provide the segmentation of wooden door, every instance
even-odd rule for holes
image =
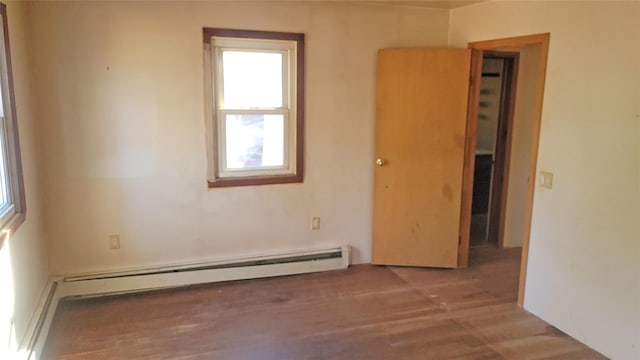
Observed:
[[[376,158],[374,193],[373,239],[373,264],[380,264],[453,268],[458,266],[462,200],[463,169],[465,164],[465,145],[475,147],[475,137],[467,144],[467,109],[472,51],[465,49],[413,49],[383,49],[378,52],[375,154]]]

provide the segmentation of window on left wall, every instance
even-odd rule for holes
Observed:
[[[4,232],[13,231],[24,221],[26,212],[26,205],[21,160],[16,111],[11,62],[8,31],[7,10],[5,4],[0,3],[0,17],[2,34],[0,34],[0,230]]]

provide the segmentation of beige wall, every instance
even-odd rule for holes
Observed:
[[[522,246],[525,233],[525,223],[526,219],[529,177],[529,167],[531,160],[535,121],[535,109],[537,97],[540,51],[538,45],[517,49],[520,54],[516,95],[516,107],[514,113],[511,150],[509,164],[509,172],[504,229],[504,247],[511,247]]]
[[[29,68],[30,60],[27,50],[27,36],[28,28],[25,2],[9,1],[7,5],[10,41],[17,112],[27,204],[27,219],[10,238],[0,252],[0,269],[2,278],[0,291],[3,305],[7,302],[13,303],[13,308],[1,308],[2,315],[10,315],[12,320],[2,316],[0,326],[4,329],[0,334],[6,335],[5,329],[13,325],[11,336],[13,345],[23,343],[26,330],[49,277],[46,249],[44,240],[40,201],[40,173],[38,167],[38,127],[35,122],[34,106]],[[2,346],[0,346],[0,358],[5,350],[6,339],[2,338]],[[9,274],[9,279],[4,278]]]
[[[534,203],[525,299],[525,308],[611,358],[620,359],[640,359],[640,243],[638,239],[638,223],[640,219],[640,56],[640,2],[552,2],[532,1],[528,2],[489,2],[453,10],[450,19],[450,45],[465,46],[467,42],[537,33],[550,32],[551,36],[538,163],[538,170],[554,172],[554,186],[552,190],[536,188]]]
[[[34,63],[41,119],[43,168],[47,234],[53,273],[68,273],[143,266],[322,247],[346,243],[354,247],[354,262],[370,262],[376,50],[392,46],[447,46],[448,11],[359,4],[269,2],[162,2],[30,2]],[[206,189],[206,164],[202,56],[202,27],[222,27],[306,33],[306,176],[303,184],[215,189]],[[121,234],[121,250],[108,250],[109,233]],[[311,216],[321,216],[322,229],[310,231]]]

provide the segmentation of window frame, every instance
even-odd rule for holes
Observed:
[[[295,33],[209,28],[203,28],[205,91],[205,102],[208,166],[208,188],[293,183],[303,182],[304,146],[304,33]],[[291,93],[283,98],[283,107],[279,109],[270,108],[264,109],[217,109],[221,93],[222,81],[215,82],[216,77],[220,77],[220,64],[216,64],[214,37],[222,44],[244,42],[247,46],[240,51],[249,51],[282,52],[283,46],[268,45],[270,40],[276,43],[285,41],[293,43],[291,50],[295,49],[295,58],[291,59],[290,68],[295,67],[292,71],[283,72],[283,77],[292,77],[287,79]],[[234,171],[225,171],[226,161],[223,147],[225,134],[222,128],[225,122],[223,115],[232,113],[253,114],[275,113],[284,115],[285,167],[253,169]]]
[[[0,121],[0,143],[4,148],[4,156],[0,160],[4,163],[5,171],[4,178],[0,180],[0,184],[6,183],[5,188],[0,191],[7,191],[8,202],[0,214],[0,221],[1,241],[5,238],[8,233],[13,233],[26,220],[26,201],[18,129],[15,97],[8,27],[7,11],[5,3],[0,3],[0,22],[2,22],[2,36],[0,36],[0,84],[4,117]]]

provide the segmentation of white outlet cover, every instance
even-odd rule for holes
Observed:
[[[320,217],[313,217],[312,220],[312,230],[316,230],[320,229]]]
[[[110,249],[114,250],[119,249],[120,249],[120,239],[119,235],[110,235],[109,237],[109,241]]]
[[[540,173],[540,185],[545,188],[552,189],[553,185],[553,173],[542,171]]]

